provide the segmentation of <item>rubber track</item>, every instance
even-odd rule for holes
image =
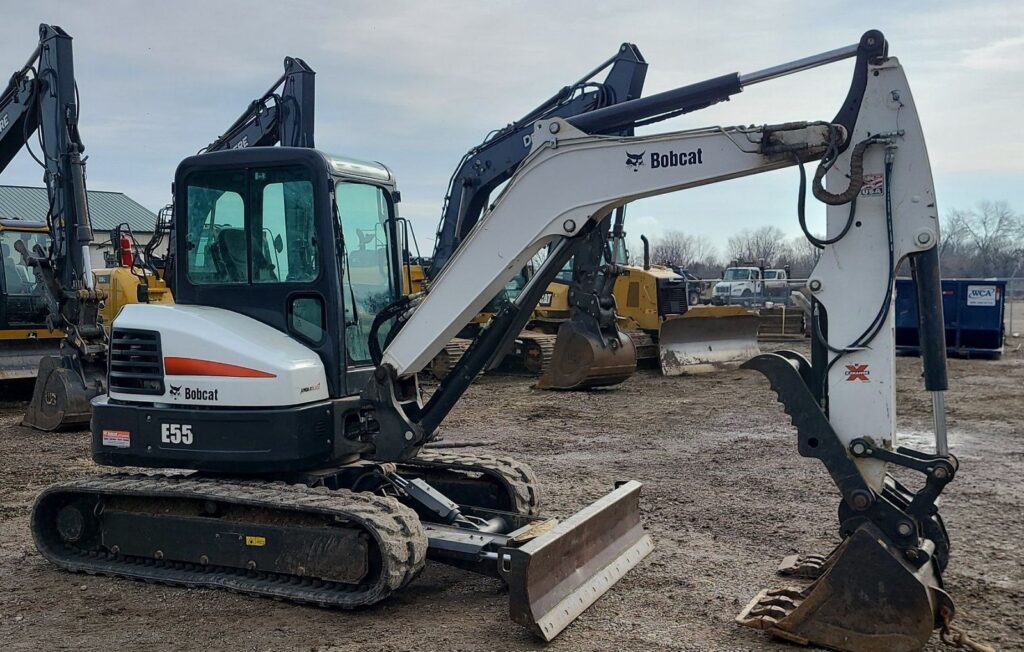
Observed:
[[[516,513],[533,516],[539,515],[541,504],[539,483],[536,475],[528,465],[511,458],[485,454],[479,455],[433,450],[427,448],[421,450],[416,458],[399,466],[410,465],[438,469],[450,469],[473,472],[481,472],[491,475],[498,475],[506,483],[508,492],[514,501]]]
[[[395,500],[371,494],[268,482],[159,475],[114,474],[79,479],[50,486],[37,498],[33,511],[32,531],[38,549],[49,561],[68,571],[123,577],[178,586],[222,588],[249,595],[287,600],[292,602],[347,609],[376,603],[411,582],[422,569],[426,558],[427,540],[415,513]],[[217,566],[121,556],[103,552],[78,550],[60,541],[44,541],[36,520],[48,517],[39,513],[40,505],[49,497],[62,492],[115,496],[137,496],[168,499],[210,500],[254,507],[322,515],[357,524],[370,533],[380,549],[382,566],[372,586],[356,586],[304,577]]]

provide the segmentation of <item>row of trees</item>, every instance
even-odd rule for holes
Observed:
[[[948,278],[959,277],[1011,277],[1024,274],[1024,215],[1017,214],[1004,202],[982,202],[971,210],[951,210],[943,220],[940,250],[943,276]],[[789,264],[793,278],[807,278],[816,263],[821,252],[802,236],[787,238],[782,230],[774,226],[765,226],[755,229],[745,229],[728,238],[721,249],[708,238],[679,231],[670,231],[651,241],[651,261],[657,264],[669,263],[684,267],[702,278],[715,278],[732,261],[764,262],[767,267],[781,268]],[[639,264],[642,258],[642,248],[634,245],[630,249],[632,263]]]

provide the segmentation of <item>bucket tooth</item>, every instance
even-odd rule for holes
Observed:
[[[734,368],[760,353],[757,340],[760,317],[740,306],[729,306],[717,307],[693,307],[683,315],[663,321],[659,334],[659,354],[662,373],[669,376],[712,372],[716,370]]]
[[[568,390],[614,385],[622,382],[636,372],[636,350],[632,340],[622,332],[617,332],[616,337],[605,343],[599,335],[577,328],[571,320],[560,325],[554,350],[550,363],[537,382],[537,388]]]
[[[794,588],[760,592],[737,617],[738,624],[758,629],[792,642],[815,645],[848,652],[907,652],[921,649],[941,622],[940,610],[945,607],[952,611],[952,601],[943,590],[938,571],[931,559],[918,566],[907,561],[898,549],[888,543],[884,534],[872,523],[863,523],[821,565],[821,576],[805,588]]]
[[[817,579],[826,569],[825,565],[832,557],[818,554],[807,554],[805,555],[791,555],[784,558],[781,562],[777,570],[778,575],[810,579]]]
[[[520,547],[501,549],[499,571],[509,586],[511,618],[547,641],[551,640],[653,550],[653,543],[640,522],[639,499],[641,484],[630,480],[599,500]]]

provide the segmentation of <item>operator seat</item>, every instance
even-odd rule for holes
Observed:
[[[219,274],[228,282],[244,282],[247,277],[247,250],[245,229],[239,228],[224,228],[218,231],[213,244],[210,249],[211,255]]]

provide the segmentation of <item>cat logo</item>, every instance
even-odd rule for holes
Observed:
[[[639,167],[643,165],[643,158],[646,152],[647,151],[642,152],[638,154],[633,154],[626,151],[626,165],[633,168],[631,169],[635,172],[637,172]]]
[[[171,385],[169,394],[175,397],[179,396],[181,392],[182,386],[175,386]]]

